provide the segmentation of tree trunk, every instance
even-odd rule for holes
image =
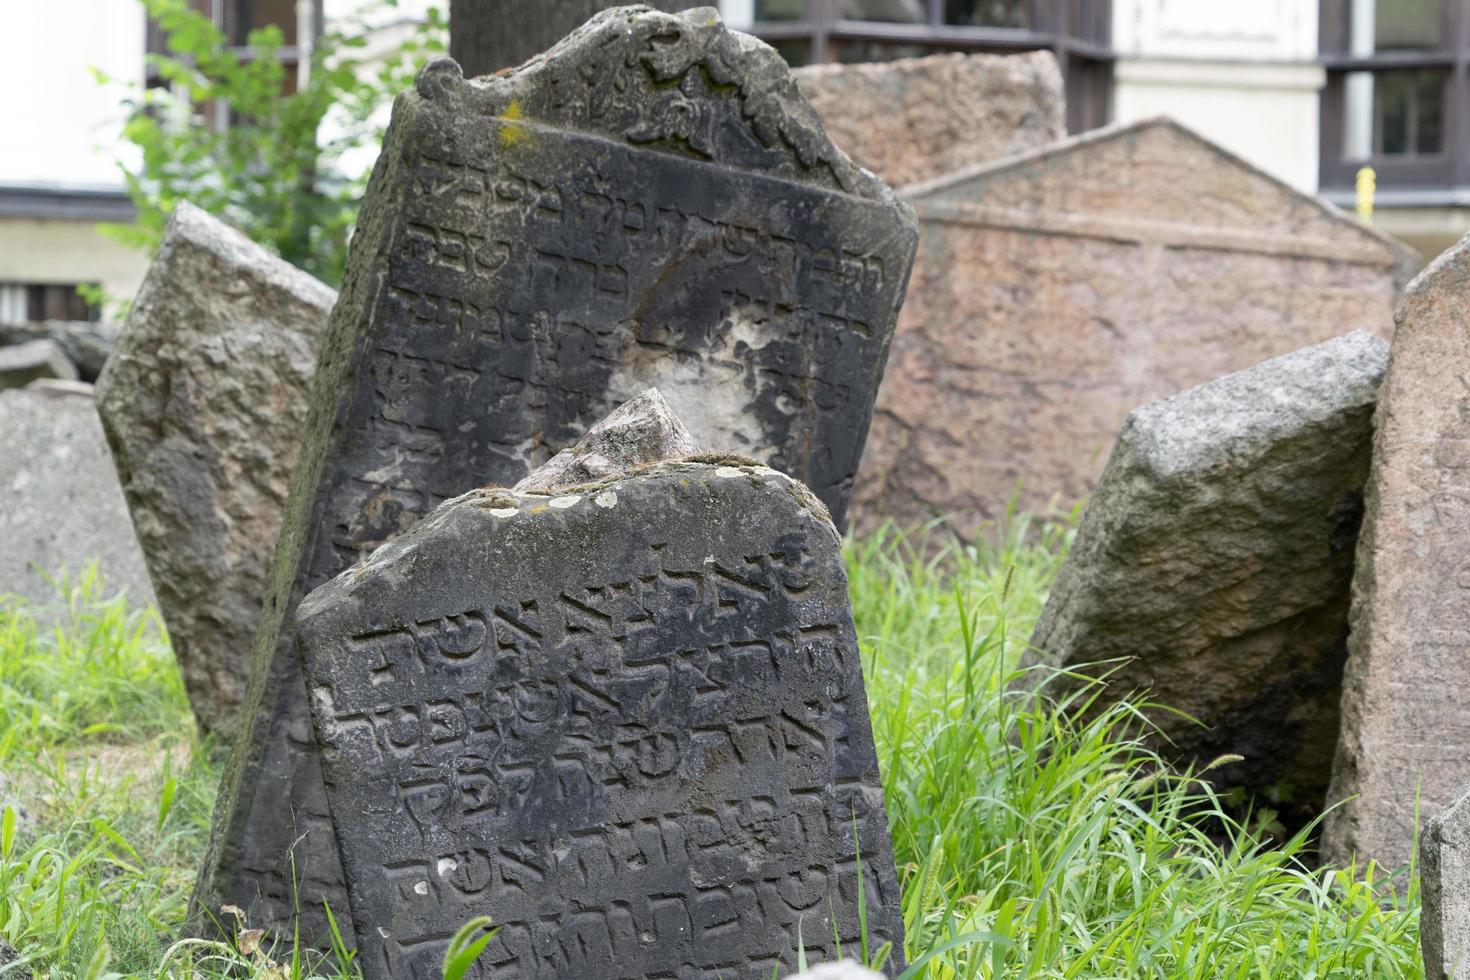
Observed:
[[[623,5],[631,0],[450,0],[450,53],[469,77],[492,73],[504,68],[518,65],[550,47],[602,9]],[[672,12],[700,6],[715,6],[715,0],[641,0],[650,6]]]

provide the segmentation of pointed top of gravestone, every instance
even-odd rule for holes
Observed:
[[[551,493],[574,486],[622,475],[639,466],[694,454],[699,450],[694,439],[656,388],[649,388],[596,423],[574,446],[562,451],[515,486],[515,491]]]
[[[500,120],[505,126],[501,139],[507,151],[536,144],[541,127],[588,133],[687,158],[760,173],[876,200],[897,200],[882,181],[854,164],[828,137],[814,109],[800,91],[785,60],[764,41],[727,29],[712,6],[671,14],[635,4],[602,11],[541,56],[499,74],[467,80],[453,59],[440,58],[423,67],[414,85],[418,98]]]

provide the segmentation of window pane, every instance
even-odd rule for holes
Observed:
[[[1415,98],[1415,127],[1414,150],[1420,155],[1436,154],[1442,152],[1444,95],[1448,77],[1447,71],[1418,71]]]
[[[948,24],[1010,28],[1026,28],[1028,24],[1027,10],[1028,0],[945,0],[945,20]]]
[[[754,9],[754,18],[758,21],[802,20],[806,15],[807,0],[755,0]]]
[[[911,23],[928,23],[928,0],[842,0],[840,16],[845,19]]]
[[[1446,37],[1444,9],[1444,0],[1376,0],[1374,40],[1376,50],[1387,50],[1413,48],[1442,48]]]
[[[251,31],[273,25],[280,29],[285,45],[297,44],[297,17],[295,0],[235,0],[233,24],[229,25],[233,44],[244,45]]]
[[[1406,72],[1385,72],[1380,74],[1376,80],[1377,149],[1377,154],[1389,156],[1406,154],[1409,146],[1409,101],[1413,88],[1407,83]]]
[[[810,42],[802,39],[789,39],[771,42],[773,47],[792,68],[801,67],[810,63]]]

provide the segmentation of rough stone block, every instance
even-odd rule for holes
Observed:
[[[0,492],[4,495],[0,521],[0,594],[18,594],[46,620],[63,618],[60,599],[50,581],[59,573],[80,574],[90,561],[97,560],[106,590],[125,592],[137,607],[154,601],[142,555],[112,463],[89,388],[80,393],[40,387],[0,392]]]
[[[205,731],[232,731],[248,677],[250,651],[259,623],[291,475],[297,465],[317,347],[336,293],[193,205],[181,201],[175,210],[98,387],[98,406],[195,716]]]
[[[1443,253],[1410,284],[1399,308],[1389,370],[1379,399],[1373,443],[1373,461],[1353,583],[1350,654],[1343,684],[1341,737],[1333,773],[1330,802],[1345,801],[1325,818],[1323,856],[1335,864],[1375,860],[1390,871],[1407,864],[1411,858],[1416,820],[1434,818],[1470,781],[1470,725],[1464,718],[1470,690],[1470,560],[1465,543],[1470,526],[1470,392],[1465,379],[1470,368],[1470,238]]]
[[[869,943],[902,945],[900,903],[838,537],[820,502],[798,483],[764,466],[691,461],[643,465],[567,493],[477,490],[450,502],[303,600],[297,629],[366,978],[436,977],[448,937],[470,917],[487,913],[502,928],[485,955],[515,977],[680,976],[764,980],[795,965],[798,940],[817,959],[859,944],[859,886],[868,909]]]
[[[1017,55],[949,54],[873,63],[816,65],[798,69],[793,73],[834,143],[858,163],[898,189],[1013,154],[1037,149],[1066,136],[1065,87],[1055,56],[1046,50]]]
[[[53,340],[42,338],[0,348],[0,389],[24,387],[32,381],[46,378],[69,380],[74,380],[78,377],[76,369],[60,345]]]
[[[911,214],[882,183],[854,166],[827,139],[776,51],[726,29],[708,8],[676,16],[631,6],[603,13],[544,55],[500,76],[466,81],[452,61],[434,62],[398,101],[352,242],[344,284],[323,349],[242,716],[248,719],[223,776],[213,838],[196,895],[195,911],[206,917],[233,903],[270,929],[289,924],[292,894],[316,909],[324,893],[340,899],[340,878],[291,622],[299,599],[444,502],[481,485],[513,485],[619,404],[655,383],[702,445],[755,457],[803,478],[839,517],[850,490],[917,235]],[[302,927],[309,939],[322,935],[319,921]],[[291,886],[292,859],[305,888]]]
[[[1119,696],[1146,689],[1151,700],[1186,712],[1202,724],[1161,713],[1154,718],[1171,744],[1159,747],[1201,765],[1229,752],[1245,758],[1216,772],[1222,781],[1257,789],[1288,781],[1301,800],[1322,801],[1335,747],[1353,557],[1368,469],[1375,397],[1387,363],[1388,344],[1376,335],[1355,333],[1272,360],[1134,411],[1124,427],[1038,623],[1025,663],[1107,672],[1108,691]]]

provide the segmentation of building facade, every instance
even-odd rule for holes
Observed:
[[[997,52],[1045,49],[1055,52],[1067,81],[1069,130],[1076,133],[1105,124],[1169,115],[1302,191],[1316,192],[1350,209],[1356,200],[1356,176],[1363,166],[1373,166],[1378,181],[1374,223],[1431,257],[1470,230],[1470,0],[1067,0],[721,0],[726,19],[770,41],[794,63],[883,59],[954,50]]]

